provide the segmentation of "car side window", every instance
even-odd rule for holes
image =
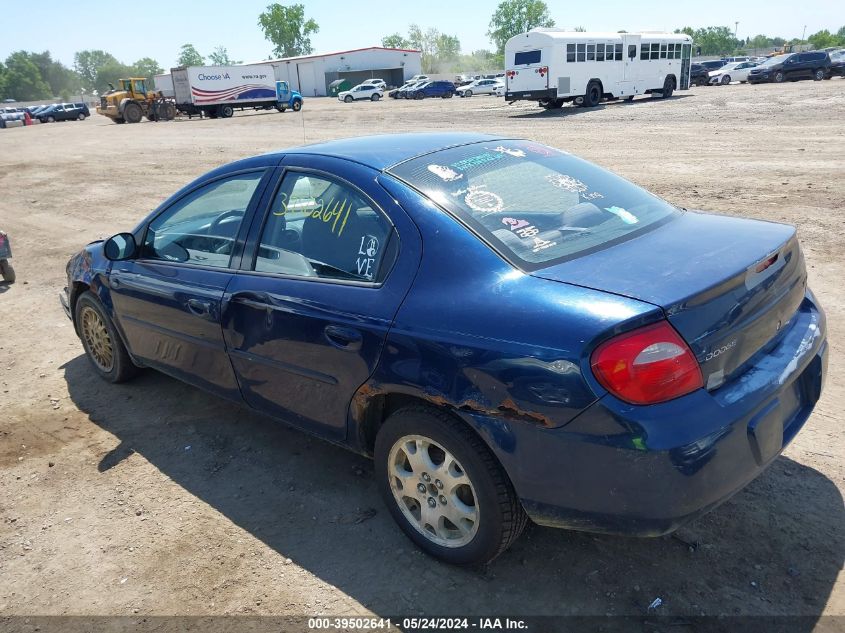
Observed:
[[[397,244],[396,233],[388,219],[361,193],[351,186],[327,176],[301,172],[288,172],[272,203],[261,237],[254,267],[254,271],[328,279],[379,282],[384,279],[396,254]]]
[[[264,173],[262,169],[213,181],[186,195],[150,222],[147,229],[142,250],[142,258],[201,265],[224,268],[229,266],[235,240],[249,204]]]

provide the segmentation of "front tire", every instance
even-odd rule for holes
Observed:
[[[673,94],[675,87],[675,81],[673,77],[666,77],[664,83],[661,93],[662,98],[670,98]],[[731,80],[728,78],[728,82]]]
[[[137,103],[131,102],[124,107],[123,117],[126,122],[131,124],[138,123],[141,121],[143,114],[141,107]]]
[[[299,112],[302,108],[302,101],[298,99],[297,99],[293,101],[292,108],[294,112]]]
[[[354,100],[353,99],[350,95],[348,95],[344,98],[344,102],[346,103],[350,103]]]
[[[817,69],[814,71],[814,75],[813,77],[815,81],[821,81],[826,78],[825,77],[825,71],[822,69]]]
[[[378,485],[392,516],[406,535],[426,553],[451,564],[466,565],[487,563],[506,550],[524,529],[527,518],[506,473],[482,440],[461,421],[444,412],[421,406],[410,406],[393,413],[380,429],[375,446],[375,466]]]
[[[785,75],[782,71],[778,71],[773,77],[773,81],[776,83],[783,83],[785,79]]]
[[[80,121],[84,121],[86,117],[84,113],[80,113],[77,118]]]
[[[76,300],[74,322],[88,358],[98,375],[108,382],[117,383],[128,380],[136,375],[139,369],[132,361],[113,325],[95,294],[87,290]]]
[[[727,85],[731,83],[731,77],[728,75],[727,75],[722,78],[721,83],[723,85]]]
[[[471,97],[473,96],[473,92],[471,90],[467,90],[463,92],[463,97]]]

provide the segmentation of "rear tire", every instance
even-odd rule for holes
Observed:
[[[379,101],[380,97],[381,96],[377,93],[376,93],[371,96],[371,101],[375,102]]]
[[[126,122],[132,124],[140,122],[142,118],[143,114],[141,107],[137,103],[131,102],[124,106],[123,117]]]
[[[86,355],[99,376],[108,382],[117,383],[126,381],[137,375],[139,369],[132,361],[124,345],[96,295],[90,291],[84,291],[77,300],[74,310],[74,323],[83,345]]]
[[[781,71],[777,71],[773,77],[773,82],[778,83],[783,83],[785,79],[785,74]]]
[[[11,264],[5,258],[0,261],[0,274],[5,282],[10,283],[14,283],[16,278],[15,272]]]
[[[409,538],[426,553],[448,563],[460,565],[482,564],[493,560],[513,543],[525,527],[527,518],[505,471],[483,441],[463,422],[442,411],[422,406],[410,406],[393,413],[379,430],[375,446],[375,469],[378,486],[393,518]]]
[[[591,81],[588,85],[583,101],[583,107],[587,107],[590,108],[595,107],[601,102],[602,92],[601,84],[596,81]]]
[[[661,94],[662,98],[670,98],[674,92],[675,86],[675,81],[673,77],[666,77],[665,79],[663,88]]]
[[[234,113],[234,108],[230,105],[221,105],[219,108],[219,116],[222,118],[231,118]]]
[[[84,113],[80,113],[77,118],[80,121],[84,121],[86,117]]]
[[[815,69],[813,77],[815,81],[820,81],[824,79],[825,79],[825,71],[822,69]]]

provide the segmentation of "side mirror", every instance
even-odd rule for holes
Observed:
[[[137,255],[138,249],[133,233],[119,233],[106,240],[104,244],[104,254],[106,258],[112,261],[122,261],[132,259]]]

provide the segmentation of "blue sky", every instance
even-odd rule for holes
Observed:
[[[154,57],[165,69],[174,65],[180,45],[191,42],[205,55],[219,45],[227,46],[232,58],[248,61],[266,58],[272,49],[257,25],[257,17],[270,0],[204,0],[198,3],[154,0],[132,3],[83,0],[40,0],[35,11],[33,3],[13,1],[5,4],[0,21],[0,60],[14,50],[51,51],[54,57],[70,66],[75,50],[104,49],[126,64],[143,57]],[[834,31],[845,24],[845,13],[841,0],[773,0],[763,1],[709,0],[705,2],[636,0],[590,0],[581,2],[546,0],[557,26],[568,28],[583,26],[590,30],[670,30],[687,25],[696,27],[739,23],[738,36],[743,37],[763,33],[771,36],[800,37],[805,23],[808,35],[824,28]],[[485,35],[490,17],[498,3],[494,0],[434,0],[418,1],[356,0],[352,1],[300,0],[306,6],[306,15],[317,20],[321,31],[311,39],[317,53],[379,45],[382,36],[395,32],[406,33],[408,24],[415,23],[458,36],[465,52],[492,46]],[[135,7],[128,14],[124,8]]]

